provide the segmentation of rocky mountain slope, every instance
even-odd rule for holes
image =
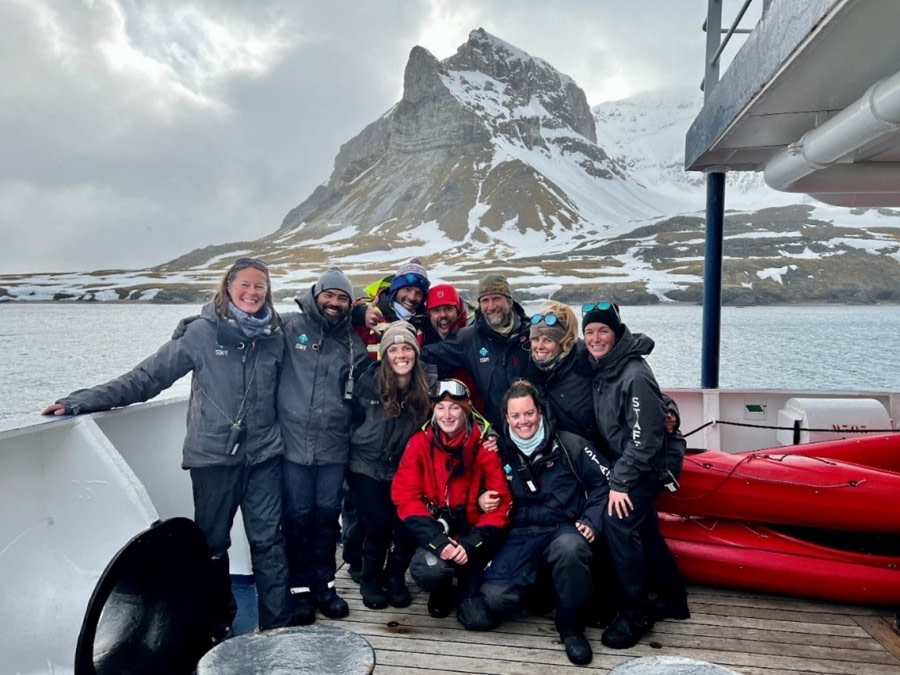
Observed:
[[[682,170],[684,133],[702,104],[700,92],[667,91],[591,107],[577,83],[548,64],[479,29],[450,57],[441,62],[420,46],[413,48],[405,71],[403,99],[338,150],[330,178],[286,216],[275,232],[257,241],[212,245],[148,270],[0,278],[0,299],[119,299],[169,301],[202,299],[228,260],[251,253],[269,261],[277,296],[285,297],[308,286],[326,265],[339,264],[359,287],[393,270],[412,255],[422,258],[432,277],[471,289],[486,269],[504,272],[523,297],[612,298],[624,303],[675,301],[698,302],[701,296],[704,241],[705,184],[703,176]],[[726,188],[725,301],[743,304],[779,302],[900,302],[900,214],[892,211],[854,211],[834,208],[767,189],[757,174],[733,174]]]

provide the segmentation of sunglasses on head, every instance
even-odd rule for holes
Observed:
[[[432,385],[429,394],[431,400],[437,402],[447,396],[456,401],[462,401],[470,399],[470,394],[466,385],[460,381],[455,379],[441,380]]]
[[[556,325],[559,321],[558,317],[553,313],[542,314],[538,313],[531,316],[530,321],[531,325],[536,325],[543,321],[547,326],[551,326]]]
[[[606,310],[612,310],[618,315],[618,311],[613,303],[606,301],[599,302],[586,304],[582,306],[582,313],[584,314],[589,312],[595,309],[603,311]]]
[[[268,272],[268,264],[257,258],[248,258],[240,258],[235,261],[233,266],[236,268],[241,267],[254,267],[261,270],[261,271]]]

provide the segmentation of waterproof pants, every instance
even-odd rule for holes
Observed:
[[[212,588],[211,609],[213,625],[222,628],[230,626],[236,614],[237,608],[231,588],[227,552],[231,544],[230,533],[237,508],[241,508],[245,530],[250,545],[251,561],[258,598],[259,627],[265,629],[286,626],[290,620],[287,568],[284,540],[281,527],[282,507],[282,460],[279,456],[257,465],[236,465],[195,468],[190,469],[195,513],[194,520],[206,537],[212,561],[211,584]]]
[[[357,507],[348,483],[345,481],[343,485],[343,498],[340,517],[342,556],[343,561],[352,567],[359,569],[361,565],[362,553],[362,545],[364,534]]]
[[[553,583],[556,614],[556,627],[562,637],[582,633],[585,625],[584,611],[592,596],[591,560],[592,552],[587,541],[571,523],[554,526],[512,527],[486,571],[481,591],[491,612],[502,618],[522,607],[537,582],[542,569],[549,567]]]
[[[662,482],[654,475],[644,476],[629,490],[628,494],[634,508],[628,516],[621,519],[615,514],[611,516],[604,512],[604,534],[619,586],[620,607],[623,611],[646,612],[649,602],[648,591],[651,587],[664,597],[681,598],[685,596],[684,582],[673,557],[659,530],[658,515],[653,503],[662,489]]]
[[[364,533],[362,546],[364,575],[366,569],[381,577],[382,568],[384,577],[400,577],[404,576],[416,547],[416,541],[398,516],[390,494],[391,481],[378,480],[363,474],[348,472],[347,479],[355,501]]]
[[[290,575],[290,585],[292,593],[310,592],[316,597],[322,597],[329,585],[334,581],[336,569],[335,553],[339,534],[339,520],[342,488],[345,472],[345,464],[303,465],[285,460],[284,465],[284,500],[285,532]]]
[[[491,557],[492,551],[486,546],[482,546],[477,549],[470,549],[468,562],[463,565],[440,559],[438,555],[426,548],[422,547],[417,548],[413,556],[410,568],[410,573],[413,579],[422,590],[430,593],[435,591],[449,583],[456,577],[459,598],[478,597],[484,578],[484,570]]]

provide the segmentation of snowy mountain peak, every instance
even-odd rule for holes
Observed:
[[[328,265],[339,264],[360,288],[412,257],[422,258],[431,278],[471,288],[487,268],[503,272],[522,295],[575,299],[606,297],[622,302],[699,301],[702,288],[705,188],[704,176],[683,171],[684,137],[702,102],[699,91],[653,92],[589,108],[584,93],[573,80],[543,61],[478,28],[452,56],[441,61],[418,45],[409,52],[402,99],[339,149],[330,179],[289,212],[276,232],[257,241],[208,246],[145,272],[52,278],[13,283],[0,276],[0,298],[184,298],[212,287],[225,261],[251,253],[269,261],[276,292],[305,287]],[[740,302],[897,301],[900,295],[900,233],[895,212],[853,211],[806,204],[807,197],[770,191],[756,174],[731,174],[726,187],[727,223],[724,297]]]

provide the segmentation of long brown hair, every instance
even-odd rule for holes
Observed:
[[[212,300],[217,314],[226,318],[234,318],[228,306],[231,299],[227,288],[241,270],[251,267],[264,273],[266,280],[266,288],[265,305],[271,310],[272,314],[270,325],[275,326],[278,321],[278,316],[275,310],[271,289],[271,282],[268,267],[263,261],[256,258],[238,258],[225,272],[221,278]]]
[[[405,392],[401,392],[396,376],[387,359],[383,360],[377,376],[386,419],[394,419],[400,416],[403,410],[407,410],[412,419],[417,422],[423,422],[431,412],[431,406],[428,394],[429,387],[426,374],[417,354],[415,364],[411,374],[409,386]]]

